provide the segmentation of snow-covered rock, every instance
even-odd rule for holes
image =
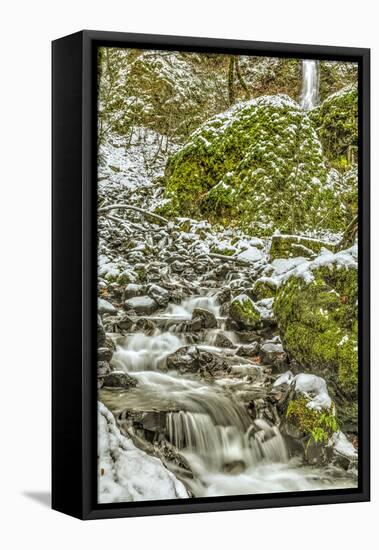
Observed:
[[[329,409],[333,403],[328,392],[326,383],[324,379],[313,374],[301,373],[295,376],[291,371],[287,371],[276,379],[273,385],[274,387],[279,386],[284,384],[288,385],[293,383],[295,386],[295,390],[305,394],[309,399],[307,406],[309,409],[313,409],[319,411],[323,409]]]

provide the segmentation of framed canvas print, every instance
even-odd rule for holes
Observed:
[[[53,508],[83,519],[362,501],[369,500],[369,50],[365,49],[84,31],[53,41]]]

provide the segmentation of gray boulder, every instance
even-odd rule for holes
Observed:
[[[156,301],[148,296],[137,296],[129,299],[124,302],[124,306],[126,310],[133,311],[138,315],[149,315],[153,313],[158,309],[158,305]]]
[[[103,381],[103,387],[109,387],[128,388],[133,387],[137,385],[137,380],[133,378],[125,372],[121,371],[114,371],[105,375]]]

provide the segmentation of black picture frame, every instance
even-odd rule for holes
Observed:
[[[85,30],[52,42],[52,133],[53,227],[52,358],[52,509],[83,519],[91,519],[291,506],[368,501],[370,497],[370,49],[260,42],[233,40],[121,33]],[[359,488],[320,491],[162,501],[100,505],[96,499],[97,447],[96,362],[96,78],[96,47],[106,45],[110,46],[276,56],[355,61],[359,67],[359,359]]]

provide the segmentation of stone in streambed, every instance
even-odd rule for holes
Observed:
[[[132,318],[126,315],[125,314],[122,318],[114,322],[113,327],[113,331],[116,332],[119,330],[122,331],[129,331],[132,327],[134,324],[134,322]]]
[[[236,355],[243,357],[252,357],[257,355],[259,351],[259,343],[260,342],[256,341],[249,344],[243,345],[242,345],[237,349]]]
[[[137,380],[133,378],[126,373],[122,371],[114,371],[105,375],[103,381],[103,386],[105,387],[124,388],[128,388],[133,387],[137,385]]]
[[[97,372],[98,378],[101,378],[110,373],[111,369],[108,361],[102,360],[98,360],[97,363]]]
[[[198,373],[206,377],[210,375],[212,376],[219,372],[230,373],[230,360],[217,353],[213,353],[195,346],[187,346],[180,349],[167,357],[166,362],[167,368],[177,370],[182,373]]]
[[[224,288],[218,292],[217,291],[216,297],[215,295],[218,304],[222,305],[227,303],[230,302],[231,298],[231,293],[230,289],[226,287],[227,288]]]
[[[269,341],[260,346],[260,358],[262,363],[266,365],[270,365],[278,368],[282,368],[286,365],[287,361],[287,357],[280,342]]]
[[[214,340],[212,344],[216,347],[225,348],[233,348],[234,346],[233,342],[223,333],[219,331],[216,335]]]
[[[166,365],[169,370],[173,369],[183,373],[188,372],[196,372],[198,368],[196,353],[196,348],[192,347],[182,347],[175,352],[169,355],[166,359]]]
[[[151,319],[145,318],[141,318],[137,320],[136,325],[136,330],[140,332],[144,332],[145,334],[150,335],[154,334],[154,333],[156,329],[156,324]]]
[[[124,302],[124,306],[126,310],[134,311],[138,315],[148,315],[154,313],[159,307],[156,301],[148,296],[137,296],[129,299]]]
[[[113,355],[113,350],[108,347],[99,347],[97,353],[97,357],[98,361],[105,361],[109,363],[110,362]]]
[[[162,307],[166,307],[168,304],[170,296],[170,293],[164,288],[156,284],[152,284],[147,287],[147,294],[158,303],[158,305]]]
[[[199,308],[195,308],[192,315],[192,320],[195,320],[200,319],[201,323],[201,328],[208,329],[217,328],[217,320],[214,314],[211,312],[205,309]]]

